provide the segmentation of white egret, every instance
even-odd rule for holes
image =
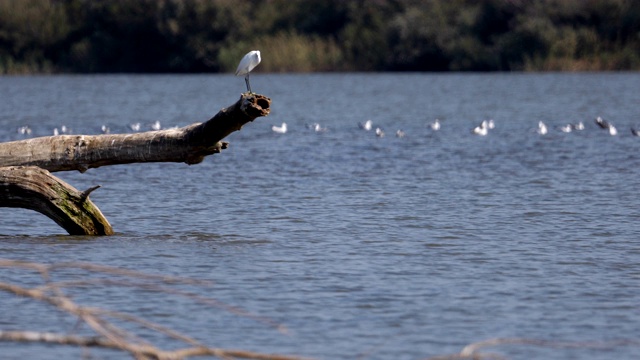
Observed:
[[[249,75],[250,73],[261,61],[260,51],[254,50],[246,54],[241,60],[235,73],[236,76],[245,75],[245,80],[248,92],[253,93],[250,86]]]

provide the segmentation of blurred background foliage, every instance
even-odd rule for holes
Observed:
[[[243,54],[254,49],[261,49],[263,61],[257,71],[272,72],[355,71],[525,71],[640,70],[640,1],[634,0],[258,0],[251,1],[233,0],[0,0],[0,73],[117,72],[158,72],[162,73],[233,72]]]

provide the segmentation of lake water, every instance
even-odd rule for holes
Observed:
[[[283,75],[254,73],[251,88],[272,99],[272,112],[229,136],[230,148],[197,164],[134,164],[55,174],[79,189],[103,185],[90,196],[114,226],[115,237],[71,237],[48,218],[29,210],[0,208],[0,258],[48,263],[82,261],[159,274],[175,275],[212,281],[214,285],[190,289],[251,314],[247,316],[182,297],[127,287],[99,286],[74,292],[76,301],[135,314],[184,332],[212,346],[301,355],[323,359],[420,359],[457,352],[468,343],[499,337],[514,337],[594,345],[559,347],[512,345],[487,349],[513,359],[632,359],[640,352],[640,142],[628,129],[640,125],[640,73],[540,74],[329,74]],[[34,137],[48,135],[65,124],[73,133],[98,134],[103,124],[114,132],[131,132],[128,124],[141,122],[144,131],[156,120],[166,127],[205,121],[222,108],[236,102],[245,85],[243,79],[229,75],[158,76],[84,76],[0,77],[0,141],[26,138],[16,130],[28,124]],[[0,292],[0,329],[44,330],[74,333],[76,321],[31,301]],[[110,358],[123,358],[122,353],[91,349],[0,343],[2,359]],[[37,284],[34,273],[0,268],[0,281]],[[495,127],[483,138],[470,131],[484,119],[494,119]],[[602,116],[619,128],[617,137],[595,126],[594,117]],[[387,133],[381,138],[357,126],[368,119]],[[60,279],[79,279],[89,275],[80,270],[62,270]],[[558,126],[583,121],[585,130],[562,133]],[[290,132],[275,135],[270,126],[286,122]],[[541,137],[535,131],[539,120],[546,122],[550,133]],[[442,129],[436,133],[426,125],[438,117]],[[317,122],[328,131],[316,133],[306,126]],[[275,329],[274,323],[288,328],[286,335]],[[175,347],[176,343],[163,339],[160,345]],[[401,128],[407,136],[394,136]]]

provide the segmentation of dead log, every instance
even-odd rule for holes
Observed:
[[[129,134],[77,135],[50,136],[10,142],[0,143],[0,207],[14,207],[31,209],[48,216],[72,235],[112,235],[113,230],[98,208],[87,197],[97,186],[81,192],[54,176],[49,172],[76,170],[83,172],[89,169],[109,165],[127,164],[139,162],[183,162],[187,164],[198,164],[208,155],[218,153],[228,145],[222,139],[258,117],[268,115],[270,111],[270,99],[262,95],[245,92],[233,106],[222,109],[206,123],[197,123],[180,128]]]
[[[67,183],[52,175],[48,171],[31,165],[30,167],[0,167],[0,206],[6,207],[23,208],[34,210],[46,215],[72,235],[113,235],[113,229],[107,220],[100,211],[88,198],[90,192],[98,187],[93,187],[83,192],[79,191]]]
[[[83,172],[89,169],[103,166],[144,162],[183,162],[189,164],[196,164],[202,161],[205,156],[218,153],[229,144],[220,141],[234,131],[240,130],[242,126],[258,117],[267,115],[270,111],[270,99],[262,95],[245,93],[235,104],[222,110],[207,122],[193,124],[180,128],[129,134],[77,135],[66,135],[42,137],[4,143],[0,143],[0,167],[9,166],[38,166],[51,172],[75,170]]]

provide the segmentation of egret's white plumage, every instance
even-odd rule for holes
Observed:
[[[261,58],[260,51],[254,50],[246,54],[241,60],[235,73],[236,77],[237,76],[245,75],[245,80],[248,92],[252,93],[249,80],[249,75],[252,70],[261,62]]]

